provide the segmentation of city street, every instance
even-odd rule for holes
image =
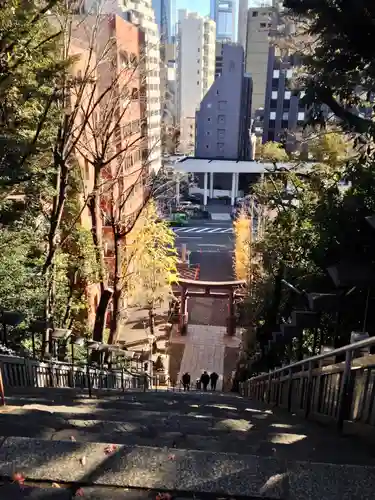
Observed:
[[[189,222],[189,226],[172,228],[176,235],[176,246],[180,251],[182,244],[186,244],[187,250],[191,251],[190,258],[191,264],[200,264],[201,269],[200,276],[200,280],[207,280],[220,281],[233,279],[232,263],[233,241],[233,229],[231,221],[223,220],[219,221],[205,220],[197,220]]]

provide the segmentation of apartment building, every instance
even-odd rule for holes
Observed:
[[[284,51],[282,35],[278,41],[269,48],[266,91],[263,121],[263,142],[272,141],[280,141],[284,142],[286,149],[292,151],[298,147],[298,143],[302,141],[302,126],[305,120],[305,108],[301,100],[305,93],[302,89],[299,91],[292,87],[291,83],[295,72],[300,64],[300,59],[297,54],[290,53],[288,50]],[[284,30],[288,36],[295,31],[294,22],[292,21],[284,20]]]
[[[85,127],[76,148],[77,159],[81,167],[84,196],[88,196],[93,191],[95,175],[93,160],[101,156],[114,158],[100,172],[100,218],[96,221],[102,236],[104,256],[110,282],[114,272],[114,241],[111,220],[112,215],[125,220],[132,217],[143,204],[145,193],[144,179],[142,175],[143,151],[147,149],[147,136],[144,137],[143,124],[145,111],[140,96],[143,76],[139,62],[142,56],[142,49],[144,42],[144,35],[137,27],[118,16],[108,15],[80,17],[74,24],[70,53],[77,57],[72,70],[78,81],[88,78],[84,88],[86,96],[82,101],[81,110],[77,115],[77,120],[89,116],[88,124],[76,125]],[[89,318],[92,322],[98,304],[100,293],[97,286],[93,285],[88,289],[88,301],[90,305]],[[82,213],[82,224],[89,229],[93,226],[89,212],[86,207]],[[105,150],[100,140],[106,140]],[[95,28],[95,38],[90,36]],[[91,78],[95,85],[90,83]]]
[[[147,129],[148,143],[148,155],[147,160],[152,171],[157,172],[161,166],[161,125],[162,95],[163,91],[160,84],[160,44],[159,31],[155,19],[155,14],[152,5],[152,0],[130,0],[120,6],[126,16],[127,20],[139,27],[144,32],[144,51],[142,57],[142,62],[144,67],[145,81],[145,85],[141,90],[141,94],[144,98],[147,114],[147,123],[145,123],[145,129]]]
[[[215,69],[215,49],[216,29],[215,22],[207,17],[203,17],[196,13],[192,13],[185,10],[178,10],[178,28],[176,55],[177,69],[176,80],[177,100],[177,120],[180,130],[180,142],[179,146],[180,152],[187,154],[194,152],[195,140],[195,114],[202,99],[214,81]]]
[[[204,97],[196,114],[196,134],[195,157],[207,159],[249,160],[251,156],[250,145],[251,111],[251,102],[252,88],[250,75],[245,74],[244,61],[244,51],[242,46],[238,44],[222,44],[222,69],[221,76],[216,79]]]
[[[230,41],[235,42],[236,38],[236,30],[237,8],[237,0],[210,0],[210,17],[216,24],[216,39],[219,41]]]
[[[161,99],[160,76],[160,48],[159,33],[157,25],[155,21],[155,15],[152,5],[152,0],[127,0],[125,3],[120,0],[74,0],[79,6],[79,13],[93,15],[95,14],[104,15],[114,14],[135,25],[144,33],[144,45],[139,63],[142,67],[144,74],[144,84],[141,90],[141,94],[147,109],[144,128],[147,132],[148,142],[148,147],[144,154],[144,161],[148,163],[151,170],[157,172],[161,165]]]

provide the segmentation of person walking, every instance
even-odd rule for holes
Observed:
[[[210,380],[211,390],[214,391],[216,390],[216,387],[219,376],[216,372],[212,372],[210,375]]]
[[[190,386],[191,378],[189,373],[187,372],[183,374],[182,379],[183,387],[184,391],[188,391],[190,390]]]
[[[207,372],[208,371],[204,371],[202,375],[200,380],[204,391],[207,391],[207,389],[210,379],[210,377]]]

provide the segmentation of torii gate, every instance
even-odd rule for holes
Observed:
[[[180,320],[179,324],[180,328],[180,334],[184,335],[186,331],[188,319],[187,304],[187,297],[198,297],[223,298],[229,297],[229,311],[227,323],[227,334],[231,336],[235,334],[236,323],[235,308],[235,291],[244,286],[246,282],[244,280],[215,282],[184,279],[179,279],[180,295],[181,299],[180,306]]]

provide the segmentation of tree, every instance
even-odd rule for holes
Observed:
[[[303,297],[293,292],[283,284],[285,280],[300,289],[310,292],[331,292],[334,286],[325,269],[343,259],[352,259],[367,262],[372,260],[371,253],[374,249],[375,241],[364,218],[373,211],[371,172],[361,159],[347,151],[345,137],[333,134],[319,135],[314,145],[322,163],[310,164],[306,173],[293,171],[270,174],[256,189],[256,197],[268,210],[269,215],[264,239],[254,244],[254,251],[262,256],[264,271],[256,285],[256,291],[247,298],[247,306],[251,309],[252,327],[257,329],[257,339],[261,350],[267,345],[272,332],[278,330],[279,323],[287,320],[294,308],[307,308]],[[338,333],[335,315],[325,314],[321,320],[319,330],[319,342],[332,342],[336,347],[347,342],[351,331],[359,328],[363,317],[363,289],[345,299],[350,314],[343,313],[340,321],[341,329]],[[292,352],[279,348],[264,356],[258,363],[257,369],[262,370],[275,366],[286,360],[297,359],[305,353],[311,355],[313,346],[312,332],[306,331],[300,343],[292,346]],[[344,190],[340,182],[350,175],[351,185]]]
[[[149,311],[149,325],[151,334],[154,334],[154,310],[156,306],[161,304],[171,296],[173,283],[177,282],[177,265],[178,259],[177,252],[174,246],[175,235],[166,222],[158,218],[154,204],[150,203],[141,217],[139,228],[132,235],[132,242],[129,246],[130,255],[133,255],[133,268],[128,280],[129,294],[132,304],[146,307]]]
[[[234,223],[234,233],[235,237],[234,240],[235,244],[234,255],[234,264],[236,279],[250,282],[252,269],[252,219],[242,210]]]
[[[261,160],[265,161],[269,161],[273,163],[278,162],[284,162],[288,161],[289,157],[286,151],[280,143],[276,142],[267,142],[259,147],[259,153],[256,154]]]
[[[300,86],[307,89],[306,101],[311,107],[310,117],[312,122],[324,124],[327,119],[321,104],[325,104],[347,129],[361,135],[361,140],[366,141],[366,137],[374,140],[375,134],[372,105],[375,77],[374,49],[372,43],[375,33],[375,6],[371,0],[365,0],[357,4],[354,0],[341,0],[334,2],[327,0],[284,0],[284,8],[289,9],[286,14],[295,18],[299,26],[301,44],[294,44],[295,36],[290,38],[295,47],[300,53],[304,67],[300,80]],[[312,43],[305,43],[307,37]],[[360,31],[355,27],[361,26]],[[366,114],[362,114],[366,108]]]

